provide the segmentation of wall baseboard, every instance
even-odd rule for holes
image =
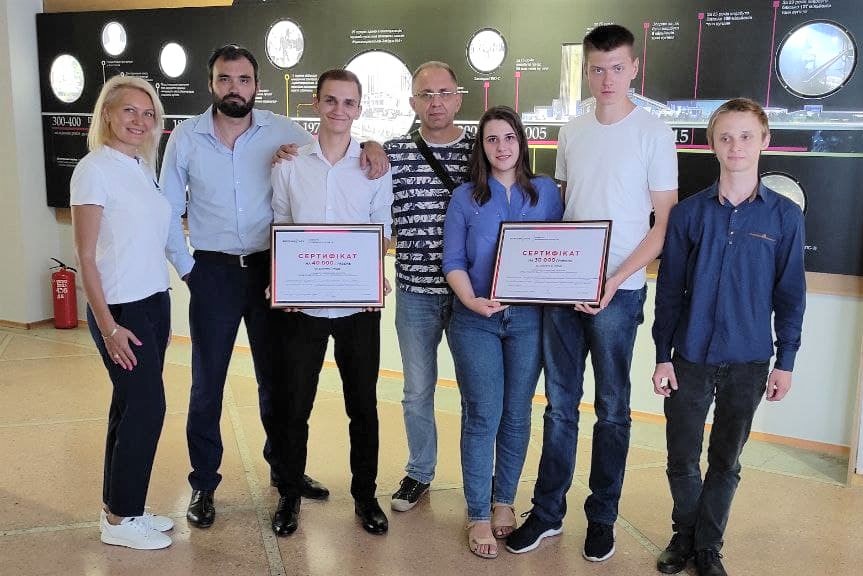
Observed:
[[[53,317],[48,319],[33,322],[25,323],[7,320],[0,319],[0,327],[23,329],[29,330],[38,327],[47,326],[53,324]]]

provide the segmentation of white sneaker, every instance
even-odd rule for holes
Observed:
[[[146,511],[145,510],[143,516],[148,519],[152,527],[153,528],[161,532],[166,532],[172,530],[174,527],[174,522],[170,517],[152,514]],[[107,523],[107,514],[103,508],[100,512],[100,528]]]
[[[122,546],[139,550],[152,550],[166,548],[172,544],[171,538],[154,528],[147,516],[125,517],[119,525],[111,525],[106,519],[104,523],[100,522],[101,526],[101,541],[106,544]]]

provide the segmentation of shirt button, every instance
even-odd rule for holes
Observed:
[[[736,232],[732,231],[730,233],[731,235],[735,235],[733,234]]]

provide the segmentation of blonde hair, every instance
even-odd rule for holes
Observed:
[[[762,132],[762,138],[769,134],[769,125],[767,116],[761,105],[756,101],[746,98],[737,98],[726,101],[712,113],[709,119],[706,130],[707,141],[709,146],[713,147],[713,133],[715,128],[715,124],[720,115],[731,112],[748,112],[754,114],[761,124]]]
[[[94,108],[93,115],[87,139],[88,149],[94,151],[99,149],[112,139],[113,135],[106,117],[107,112],[115,106],[122,89],[134,89],[145,93],[151,99],[155,115],[151,138],[147,139],[139,151],[142,158],[155,169],[158,149],[164,125],[164,112],[163,107],[152,85],[142,78],[122,75],[117,75],[108,80],[103,86]]]

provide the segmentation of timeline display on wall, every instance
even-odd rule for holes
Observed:
[[[256,106],[290,116],[314,134],[318,124],[312,105],[318,73],[333,67],[345,67],[357,73],[363,85],[363,112],[353,128],[358,139],[384,140],[407,133],[417,121],[410,105],[412,69],[428,60],[444,60],[456,70],[464,102],[456,121],[472,132],[484,109],[497,104],[509,104],[521,114],[530,141],[532,161],[538,171],[553,175],[558,129],[574,117],[593,112],[594,103],[583,80],[582,36],[597,24],[614,22],[628,27],[636,36],[634,51],[640,65],[629,96],[635,103],[668,123],[676,134],[679,157],[681,198],[696,192],[716,179],[717,165],[707,146],[705,130],[710,113],[729,97],[753,97],[765,106],[772,128],[771,146],[762,159],[764,181],[805,208],[807,235],[806,266],[811,271],[863,275],[863,237],[859,233],[859,214],[863,213],[863,195],[858,193],[863,171],[863,79],[857,63],[863,30],[863,12],[854,0],[593,0],[483,1],[443,0],[433,3],[381,0],[357,3],[346,0],[272,0],[225,7],[46,14],[37,17],[49,206],[68,206],[68,182],[75,164],[86,152],[86,130],[101,85],[114,74],[138,75],[154,83],[167,113],[166,133],[185,118],[201,113],[211,104],[205,64],[213,48],[230,42],[246,46],[258,57],[260,78]]]

